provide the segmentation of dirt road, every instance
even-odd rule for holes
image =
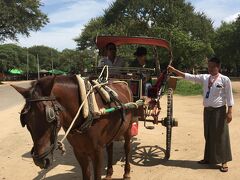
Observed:
[[[186,97],[174,95],[174,117],[176,117],[179,123],[179,127],[173,128],[172,149],[170,160],[164,161],[165,137],[165,133],[166,129],[160,125],[155,126],[155,130],[147,130],[140,123],[139,135],[133,139],[133,146],[131,162],[131,176],[133,180],[163,180],[167,179],[174,180],[190,180],[194,179],[199,180],[205,180],[222,179],[235,180],[240,178],[240,168],[239,164],[240,160],[240,120],[239,122],[240,113],[239,109],[240,103],[240,82],[232,82],[236,93],[234,94],[235,104],[233,114],[233,120],[230,125],[231,143],[232,147],[233,161],[229,163],[229,173],[221,173],[216,166],[200,165],[195,162],[202,159],[204,146],[202,116],[202,100],[201,96],[196,96]],[[60,152],[55,152],[55,160],[51,169],[47,170],[41,170],[34,165],[29,152],[32,146],[32,141],[30,135],[26,129],[21,127],[18,113],[21,109],[24,103],[23,98],[8,85],[0,85],[0,130],[1,134],[0,139],[0,179],[6,179],[10,180],[21,179],[27,180],[36,179],[60,180],[67,179],[81,179],[81,169],[74,157],[71,148],[66,141],[67,154],[61,157]],[[115,180],[122,178],[124,161],[123,160],[123,142],[117,142],[114,146],[114,176]],[[162,117],[166,117],[166,97],[162,97]],[[59,140],[63,135],[62,130],[59,135]]]

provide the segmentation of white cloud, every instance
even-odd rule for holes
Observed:
[[[77,2],[80,0],[41,0],[41,2],[44,6],[53,5],[64,3],[68,3]]]
[[[197,11],[203,12],[209,17],[212,19],[214,27],[219,27],[221,23],[221,21],[225,20],[225,19],[233,14],[237,14],[235,13],[239,12],[240,6],[239,0],[198,0],[187,0],[187,1],[192,3],[196,10]]]
[[[87,0],[89,1],[79,1],[66,7],[61,8],[61,10],[52,14],[49,15],[51,25],[62,23],[70,22],[74,22],[78,21],[86,23],[84,22],[86,22],[91,18],[98,16],[101,14],[103,14],[103,9],[106,8],[106,3],[102,3],[95,1]]]
[[[223,21],[228,22],[230,22],[235,21],[240,14],[240,12],[236,13],[227,17],[223,19]]]
[[[76,44],[74,40],[73,39],[77,37],[80,34],[83,27],[83,25],[82,24],[78,24],[70,28],[54,28],[50,31],[45,32],[41,31],[37,32],[32,32],[30,37],[20,37],[19,39],[19,43],[15,43],[21,46],[26,47],[30,47],[36,45],[43,45],[55,48],[60,51],[66,48],[73,49],[77,48],[76,47]],[[12,41],[8,41],[5,43],[12,43]]]
[[[79,36],[85,24],[92,18],[99,16],[103,13],[103,9],[108,7],[109,3],[113,2],[113,0],[98,1],[96,0],[57,0],[59,1],[53,0],[41,0],[46,5],[56,5],[60,3],[65,3],[64,8],[58,9],[58,12],[53,12],[48,15],[50,19],[50,23],[43,28],[42,31],[36,32],[31,32],[29,37],[19,36],[19,43],[11,41],[4,42],[7,43],[15,43],[21,46],[26,47],[30,47],[36,45],[43,45],[55,48],[61,51],[66,48],[72,49],[76,48],[76,44],[73,39]],[[62,23],[69,23],[68,27],[64,27]]]

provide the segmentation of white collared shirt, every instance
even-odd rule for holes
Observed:
[[[203,103],[204,107],[220,107],[224,105],[231,106],[235,105],[234,104],[233,94],[232,91],[232,87],[230,79],[226,76],[223,75],[219,73],[219,75],[215,81],[212,85],[210,89],[209,97],[207,98],[206,99],[206,94],[208,91],[208,81],[213,79],[210,74],[204,74],[194,75],[187,73],[185,73],[185,79],[199,83],[203,85]]]
[[[113,62],[109,59],[107,58],[109,57],[105,57],[101,59],[98,64],[98,67],[104,67],[102,66],[107,65],[111,67],[111,66],[122,67],[125,65],[125,61],[121,58],[120,57],[116,57],[114,60],[114,62]]]

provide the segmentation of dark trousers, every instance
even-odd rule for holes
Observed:
[[[209,163],[215,164],[224,163],[232,160],[231,148],[230,143],[228,124],[226,120],[226,106],[223,106],[218,108],[206,107],[204,109],[204,128],[205,146],[204,159],[208,161],[209,161]]]

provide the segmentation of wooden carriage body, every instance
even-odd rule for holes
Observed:
[[[145,73],[153,77],[156,70],[156,68],[147,68],[125,67],[109,67],[109,71],[113,72],[117,69],[117,73],[114,73],[108,77],[117,80],[122,80],[127,82],[129,86],[132,91],[135,102],[140,99],[144,99],[145,102],[142,108],[141,106],[138,111],[139,119],[140,120],[144,121],[144,126],[149,129],[153,129],[153,126],[147,126],[146,123],[150,121],[154,124],[161,124],[166,127],[166,156],[167,160],[170,157],[171,143],[172,127],[177,126],[177,122],[173,117],[173,91],[176,86],[176,78],[170,77],[166,69],[162,70],[161,74],[155,75],[156,81],[148,91],[148,97],[144,96],[143,91],[143,81],[139,74]],[[171,64],[173,59],[171,47],[169,42],[163,39],[158,38],[144,37],[137,37],[115,36],[96,36],[96,45],[99,50],[99,55],[104,55],[105,46],[109,43],[113,43],[117,46],[136,44],[134,45],[144,45],[164,48],[168,51],[169,55],[169,64]],[[164,94],[167,90],[167,118],[160,118],[160,99]],[[94,73],[98,75],[101,71],[103,69],[99,67],[94,69]]]

